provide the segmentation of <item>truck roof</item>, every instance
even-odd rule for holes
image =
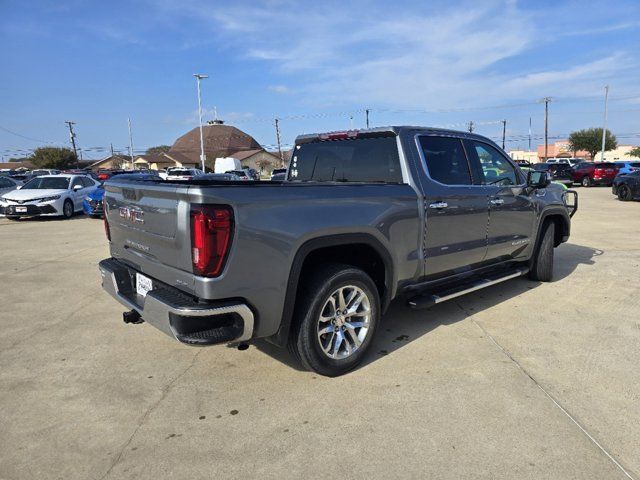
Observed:
[[[435,127],[415,126],[404,125],[406,126],[385,126],[366,129],[359,129],[318,133],[304,134],[296,137],[295,144],[302,144],[322,140],[335,140],[351,138],[357,138],[374,136],[378,136],[386,134],[396,136],[408,131],[415,132],[434,133],[448,135],[462,136],[469,138],[480,139],[486,141],[487,137],[469,132]]]

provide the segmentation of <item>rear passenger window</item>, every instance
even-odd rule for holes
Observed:
[[[457,138],[448,137],[426,136],[419,137],[420,146],[425,160],[427,170],[430,178],[440,183],[448,185],[470,185],[472,182],[469,167],[461,140]]]
[[[295,147],[289,170],[289,181],[340,182],[362,182],[403,183],[397,144],[395,135],[385,137],[361,138],[338,140],[332,140],[301,144]]]
[[[468,142],[472,147],[470,154],[472,161],[479,161],[483,178],[480,182],[487,185],[496,185],[505,186],[518,185],[520,182],[514,166],[501,154],[495,148],[488,144],[472,140]]]

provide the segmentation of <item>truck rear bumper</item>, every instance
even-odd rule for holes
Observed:
[[[100,261],[99,268],[101,273],[103,289],[127,308],[136,311],[143,319],[169,336],[189,345],[202,346],[224,343],[241,343],[251,339],[254,327],[254,314],[246,304],[236,301],[224,301],[213,303],[200,303],[195,299],[172,287],[153,280],[153,288],[144,296],[137,294],[135,284],[136,271],[118,260],[111,258]]]

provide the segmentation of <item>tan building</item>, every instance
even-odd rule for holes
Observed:
[[[252,168],[261,173],[268,173],[275,168],[278,168],[282,163],[280,158],[274,154],[261,149],[237,152],[231,156],[239,160],[244,168]]]
[[[640,158],[630,156],[629,154],[632,149],[637,148],[637,146],[629,145],[619,145],[616,149],[605,152],[603,161],[611,162],[618,161],[640,161]],[[599,151],[595,156],[595,161],[602,161],[602,155]]]
[[[170,167],[175,167],[198,168],[200,164],[185,156],[178,153],[168,154],[170,153],[162,153],[158,154],[149,154],[134,156],[134,160],[132,163],[130,157],[116,155],[107,157],[90,165],[90,168],[95,171],[105,169],[123,169],[127,170],[138,169],[160,170]]]
[[[538,153],[533,151],[517,150],[512,150],[508,152],[510,157],[514,160],[519,161],[526,161],[530,163],[535,163],[539,162]]]
[[[585,151],[579,151],[573,152],[568,140],[564,139],[565,140],[559,140],[553,143],[547,145],[547,158],[583,158],[587,160],[592,159],[589,153]],[[537,154],[540,161],[545,161],[545,145],[537,145]]]

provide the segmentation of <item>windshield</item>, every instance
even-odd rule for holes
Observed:
[[[21,189],[53,189],[64,190],[68,189],[69,183],[69,178],[65,177],[38,177],[31,180],[24,185]]]

